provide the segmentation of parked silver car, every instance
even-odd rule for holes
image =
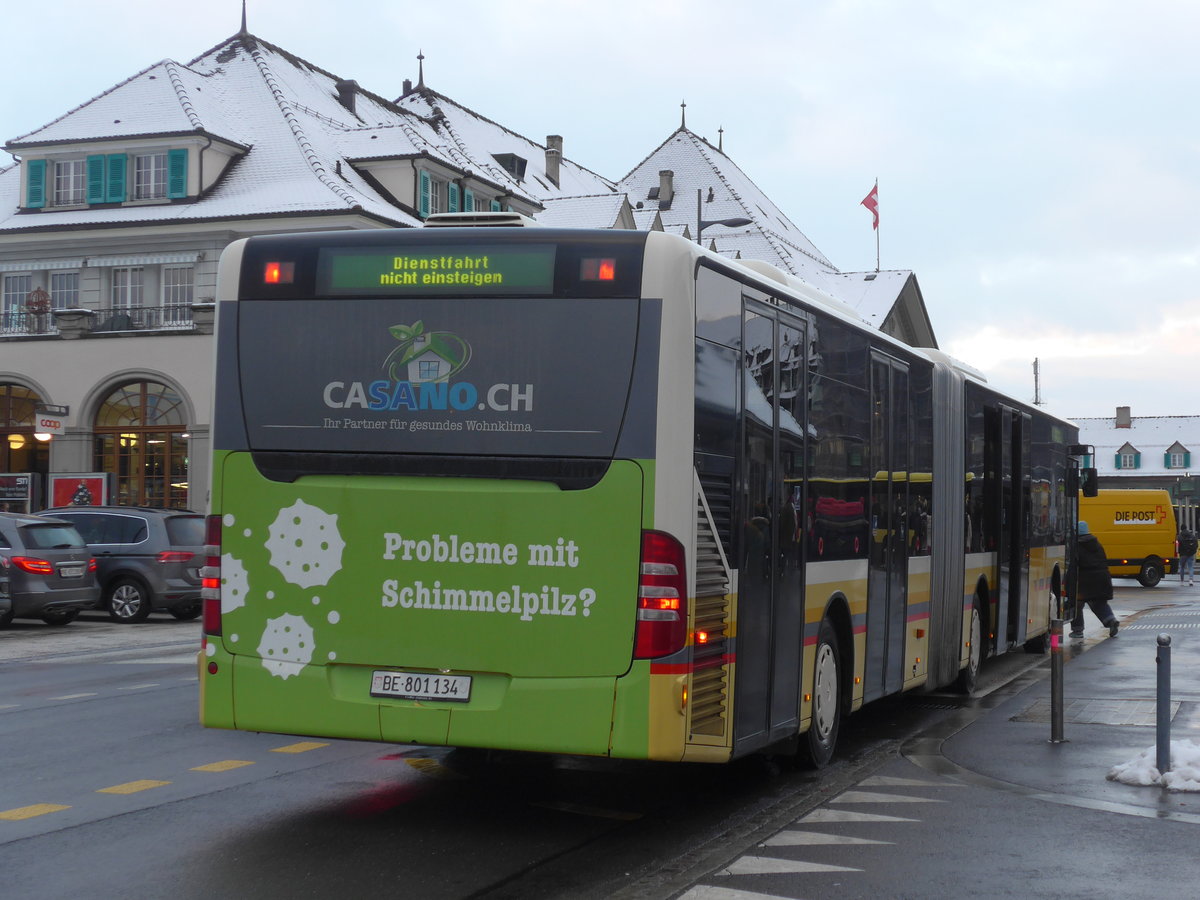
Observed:
[[[122,623],[142,622],[153,611],[165,611],[179,619],[193,619],[201,613],[201,589],[200,568],[203,564],[204,517],[196,512],[157,508],[110,506],[78,506],[47,509],[40,514],[65,520],[75,526],[96,558],[101,589],[101,608],[106,608],[111,618]]]
[[[7,575],[9,599],[8,610],[0,601],[0,628],[7,627],[14,618],[39,618],[51,626],[70,623],[82,609],[93,608],[99,601],[96,560],[80,535],[70,522],[47,517],[0,512],[0,566]]]

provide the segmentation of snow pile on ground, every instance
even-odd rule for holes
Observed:
[[[1164,774],[1157,769],[1157,748],[1153,745],[1130,761],[1113,767],[1107,775],[1108,780],[1134,785],[1159,785],[1173,791],[1200,792],[1200,746],[1190,740],[1171,741],[1169,770]]]

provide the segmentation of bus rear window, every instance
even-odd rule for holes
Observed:
[[[242,300],[238,305],[243,406],[251,449],[261,451],[384,453],[611,458],[628,399],[638,333],[637,299],[432,298],[369,297],[356,300],[293,300],[283,308],[278,302]]]

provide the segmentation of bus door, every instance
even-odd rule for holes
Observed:
[[[872,352],[871,375],[871,525],[869,565],[864,702],[898,691],[903,687],[906,633],[909,508],[908,485],[910,441],[908,432],[910,417],[907,365],[901,361]]]
[[[1025,599],[1028,595],[1032,506],[1030,457],[1032,442],[1032,417],[1027,413],[1002,405],[1000,410],[1004,465],[1002,482],[1003,488],[1003,527],[1000,532],[1001,545],[999,554],[1001,597],[997,637],[1003,635],[1010,646],[1026,640],[1027,610]]]
[[[804,479],[806,403],[805,322],[780,310],[747,299],[743,327],[743,391],[744,425],[739,483],[742,526],[737,621],[737,664],[735,690],[735,753],[739,753],[795,734],[797,728],[803,642],[803,547],[800,511],[804,508]]]

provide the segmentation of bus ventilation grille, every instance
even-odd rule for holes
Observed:
[[[722,546],[727,558],[732,558],[733,487],[732,482],[732,475],[701,472],[699,478],[712,518],[711,523]],[[703,526],[706,517],[701,513],[700,519]]]
[[[696,587],[694,631],[705,636],[703,643],[695,641],[692,648],[693,660],[689,707],[691,734],[722,737],[726,732],[729,691],[729,679],[727,662],[729,607],[729,580],[722,561],[713,527],[703,503],[698,500],[698,521],[696,548]]]

